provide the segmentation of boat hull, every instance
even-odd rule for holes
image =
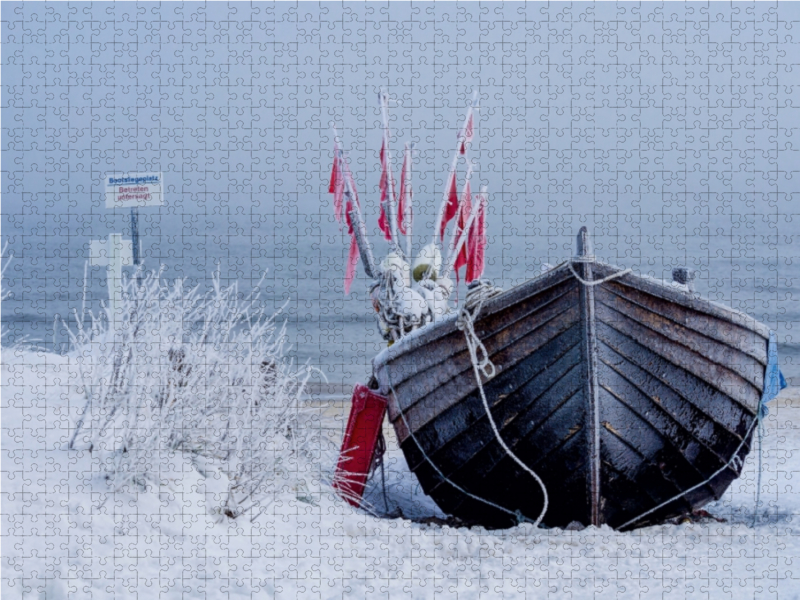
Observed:
[[[749,449],[764,382],[769,332],[765,326],[736,311],[693,296],[683,288],[663,284],[595,262],[566,264],[487,301],[476,318],[475,331],[486,347],[498,374],[482,384],[492,416],[505,445],[543,480],[550,501],[542,523],[561,528],[573,522],[629,528],[660,522],[692,511],[721,496],[739,473]],[[466,522],[495,527],[511,526],[521,518],[536,520],[545,500],[538,483],[508,455],[496,438],[482,401],[464,337],[453,317],[414,333],[377,356],[372,366],[381,393],[388,397],[388,413],[408,463],[426,493],[446,512]],[[691,491],[633,523],[628,522],[693,487]]]

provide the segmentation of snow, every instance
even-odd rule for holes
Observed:
[[[672,524],[619,533],[606,527],[572,531],[533,528],[528,524],[501,531],[456,528],[374,516],[349,506],[324,487],[308,490],[279,489],[269,509],[252,524],[245,514],[233,520],[208,511],[225,486],[219,471],[209,464],[203,473],[179,453],[152,457],[164,483],[156,489],[129,487],[115,492],[106,480],[99,460],[86,450],[66,450],[83,398],[76,391],[77,358],[5,348],[2,354],[2,598],[367,598],[645,598],[800,598],[800,573],[793,564],[800,551],[796,525],[800,496],[793,488],[800,476],[800,388],[786,389],[770,407],[763,447],[762,508],[759,524],[753,527],[757,454],[749,455],[743,475],[709,511],[727,522]],[[401,455],[390,438],[387,465],[390,509],[416,510],[416,518],[437,513],[407,472]],[[383,509],[379,483],[372,480],[369,495],[372,504]]]

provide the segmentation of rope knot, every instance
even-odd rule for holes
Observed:
[[[496,287],[489,281],[484,279],[471,282],[468,287],[468,291],[464,305],[459,311],[456,324],[457,328],[464,333],[469,352],[473,362],[485,378],[490,379],[496,375],[496,368],[489,358],[487,350],[475,331],[474,324],[485,301],[501,293],[502,289]]]

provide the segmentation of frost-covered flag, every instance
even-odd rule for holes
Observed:
[[[456,245],[463,235],[465,240],[458,254],[454,263],[454,267],[457,283],[459,280],[459,269],[468,264],[468,257],[470,238],[470,233],[473,227],[470,227],[470,231],[465,231],[472,209],[470,181],[468,179],[463,189],[456,231],[455,241]]]
[[[353,177],[346,162],[342,159],[343,177],[347,191],[347,200],[345,216],[348,228],[348,232],[351,237],[351,243],[346,268],[345,279],[344,283],[345,295],[349,294],[352,282],[355,276],[356,268],[360,255],[354,231],[354,225],[351,220],[349,213],[355,209],[360,211],[360,205]]]
[[[466,281],[468,283],[481,277],[484,269],[485,249],[487,244],[486,233],[486,219],[487,199],[485,193],[476,195],[477,213],[470,229],[468,239]]]
[[[337,143],[335,140],[334,149],[334,156],[328,192],[334,195],[333,200],[335,219],[340,223],[342,222],[343,214],[344,179],[341,170],[340,162],[341,160],[341,152]]]
[[[412,206],[413,192],[410,179],[410,150],[406,147],[401,175],[401,180],[398,204],[398,226],[399,230],[402,234],[407,235],[409,229],[413,218],[413,211]]]
[[[388,150],[386,140],[386,136],[384,136],[380,152],[381,171],[380,188],[380,204],[381,210],[379,218],[379,226],[386,240],[391,240],[392,236],[391,229],[388,218],[387,199],[389,195],[389,178],[392,177],[391,166],[388,159]]]
[[[345,294],[349,294],[350,288],[355,275],[357,264],[360,256],[354,231],[354,225],[350,218],[349,212],[360,206],[354,180],[347,164],[337,143],[335,141],[334,152],[334,158],[328,192],[334,195],[334,214],[338,223],[346,222],[351,240],[346,267],[344,284]],[[344,201],[346,196],[346,205]]]
[[[447,199],[444,211],[442,215],[442,220],[440,224],[440,237],[443,241],[447,225],[452,218],[457,214],[459,205],[457,188],[456,183],[456,172],[454,168],[450,173],[447,184],[445,195]]]

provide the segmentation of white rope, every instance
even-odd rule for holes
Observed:
[[[539,476],[514,454],[501,437],[500,433],[491,413],[481,380],[481,372],[490,380],[495,374],[496,369],[488,356],[488,352],[476,333],[474,327],[474,322],[485,300],[497,294],[499,290],[486,281],[479,281],[477,286],[470,292],[458,316],[457,327],[464,332],[477,384],[485,411],[497,441],[505,451],[519,466],[533,477],[541,488],[543,495],[543,506],[540,514],[534,522],[534,527],[538,527],[546,514],[549,504],[549,498],[545,485]],[[482,353],[482,358],[478,360],[478,351]],[[470,313],[470,308],[474,305],[474,311]]]
[[[678,499],[707,484],[717,476],[735,463],[738,465],[743,464],[743,460],[739,458],[739,453],[753,429],[761,420],[760,412],[760,405],[756,417],[751,424],[738,447],[733,454],[732,458],[705,480],[649,510],[630,520],[618,528],[622,529]]]
[[[386,371],[389,387],[392,394],[393,394],[398,411],[409,435],[414,442],[424,458],[436,472],[443,481],[447,483],[466,496],[480,502],[492,507],[516,518],[518,523],[529,520],[523,515],[519,511],[515,512],[505,508],[491,501],[478,496],[467,491],[454,482],[446,476],[441,471],[427,454],[418,440],[406,419],[393,385],[391,375],[387,365]]]
[[[762,445],[764,430],[762,411],[764,407],[762,403],[759,407],[757,415],[758,425],[757,429],[758,437],[758,466],[757,487],[753,526],[754,528],[759,522],[759,511],[761,503],[760,499],[762,480]]]
[[[707,484],[717,476],[735,463],[738,465],[742,462],[738,455],[755,425],[759,426],[759,482],[757,494],[760,496],[761,456],[760,446],[761,440],[761,417],[760,406],[756,417],[730,460],[707,479],[632,519],[620,526],[620,530],[634,523],[676,500]],[[632,272],[632,269],[626,269],[612,274],[600,280],[589,281],[585,280],[579,276],[572,266],[572,262],[568,262],[569,269],[574,277],[584,286],[593,286],[602,284],[625,275]],[[574,257],[573,262],[594,262],[594,256]],[[757,495],[756,505],[760,503]]]
[[[599,285],[628,274],[632,272],[630,268],[614,273],[600,280],[588,281],[580,277],[574,269],[571,262],[567,262],[568,266],[572,274],[579,282],[585,286],[594,286]],[[573,259],[573,261],[580,262],[592,262],[594,261],[589,261]],[[583,259],[587,257],[579,257]]]
[[[457,320],[457,328],[465,333],[467,345],[473,358],[473,364],[488,380],[496,375],[496,368],[489,358],[488,353],[484,345],[477,335],[474,328],[474,320],[486,300],[502,292],[502,290],[493,286],[487,280],[481,280],[472,284],[465,300],[464,306],[459,313]],[[480,352],[481,358],[477,360]]]

